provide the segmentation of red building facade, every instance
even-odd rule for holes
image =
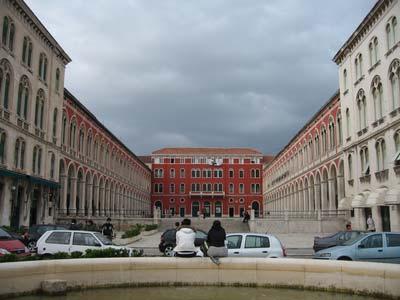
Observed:
[[[58,218],[71,217],[98,218],[102,220],[106,217],[120,218],[139,217],[149,217],[151,213],[151,204],[150,200],[151,188],[151,170],[116,137],[84,106],[69,92],[65,89],[61,129],[61,153],[59,173],[61,188],[58,209]]]
[[[261,215],[263,210],[262,201],[262,153],[256,150],[247,148],[163,148],[152,153],[152,206],[160,209],[163,216],[189,216],[196,217],[202,215],[217,217],[241,217],[244,211],[250,208],[254,208],[256,216]]]

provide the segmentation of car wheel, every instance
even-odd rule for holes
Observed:
[[[348,257],[339,257],[338,260],[347,261],[352,261],[352,259]]]
[[[167,245],[164,251],[164,255],[170,257],[174,256],[174,250],[173,252],[174,247],[171,245]]]
[[[36,242],[34,241],[29,241],[27,247],[31,253],[32,252],[35,250],[36,246]]]

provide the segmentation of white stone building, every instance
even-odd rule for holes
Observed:
[[[400,16],[400,2],[396,0],[379,0],[355,31],[336,54],[334,60],[339,67],[339,77],[341,108],[343,119],[343,136],[344,165],[346,200],[341,201],[340,208],[345,209],[354,209],[354,213],[352,218],[353,228],[366,229],[366,219],[370,213],[375,221],[377,231],[400,231],[400,92],[399,88],[400,68],[400,32],[398,23]]]
[[[65,66],[71,61],[68,56],[25,3],[19,0],[0,0],[0,24],[1,28],[0,49],[0,190],[0,225],[11,225],[15,227],[37,223],[47,222],[53,219],[54,211],[52,205],[55,199],[58,186],[58,167],[61,129],[59,125],[63,104],[63,95]]]

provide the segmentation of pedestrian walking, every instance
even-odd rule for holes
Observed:
[[[102,234],[107,237],[111,240],[112,240],[114,233],[114,231],[113,226],[111,222],[111,218],[107,218],[106,223],[105,222],[102,226]]]

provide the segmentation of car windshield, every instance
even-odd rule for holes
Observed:
[[[12,238],[10,234],[4,230],[0,228],[0,239],[4,240],[5,239],[10,239]]]
[[[352,238],[349,240],[343,243],[342,245],[347,246],[348,246],[352,245],[360,240],[364,237],[366,233],[359,233],[361,234],[357,236],[353,238]]]
[[[94,233],[94,235],[103,243],[101,244],[108,245],[113,245],[113,243],[106,237],[100,233]]]

